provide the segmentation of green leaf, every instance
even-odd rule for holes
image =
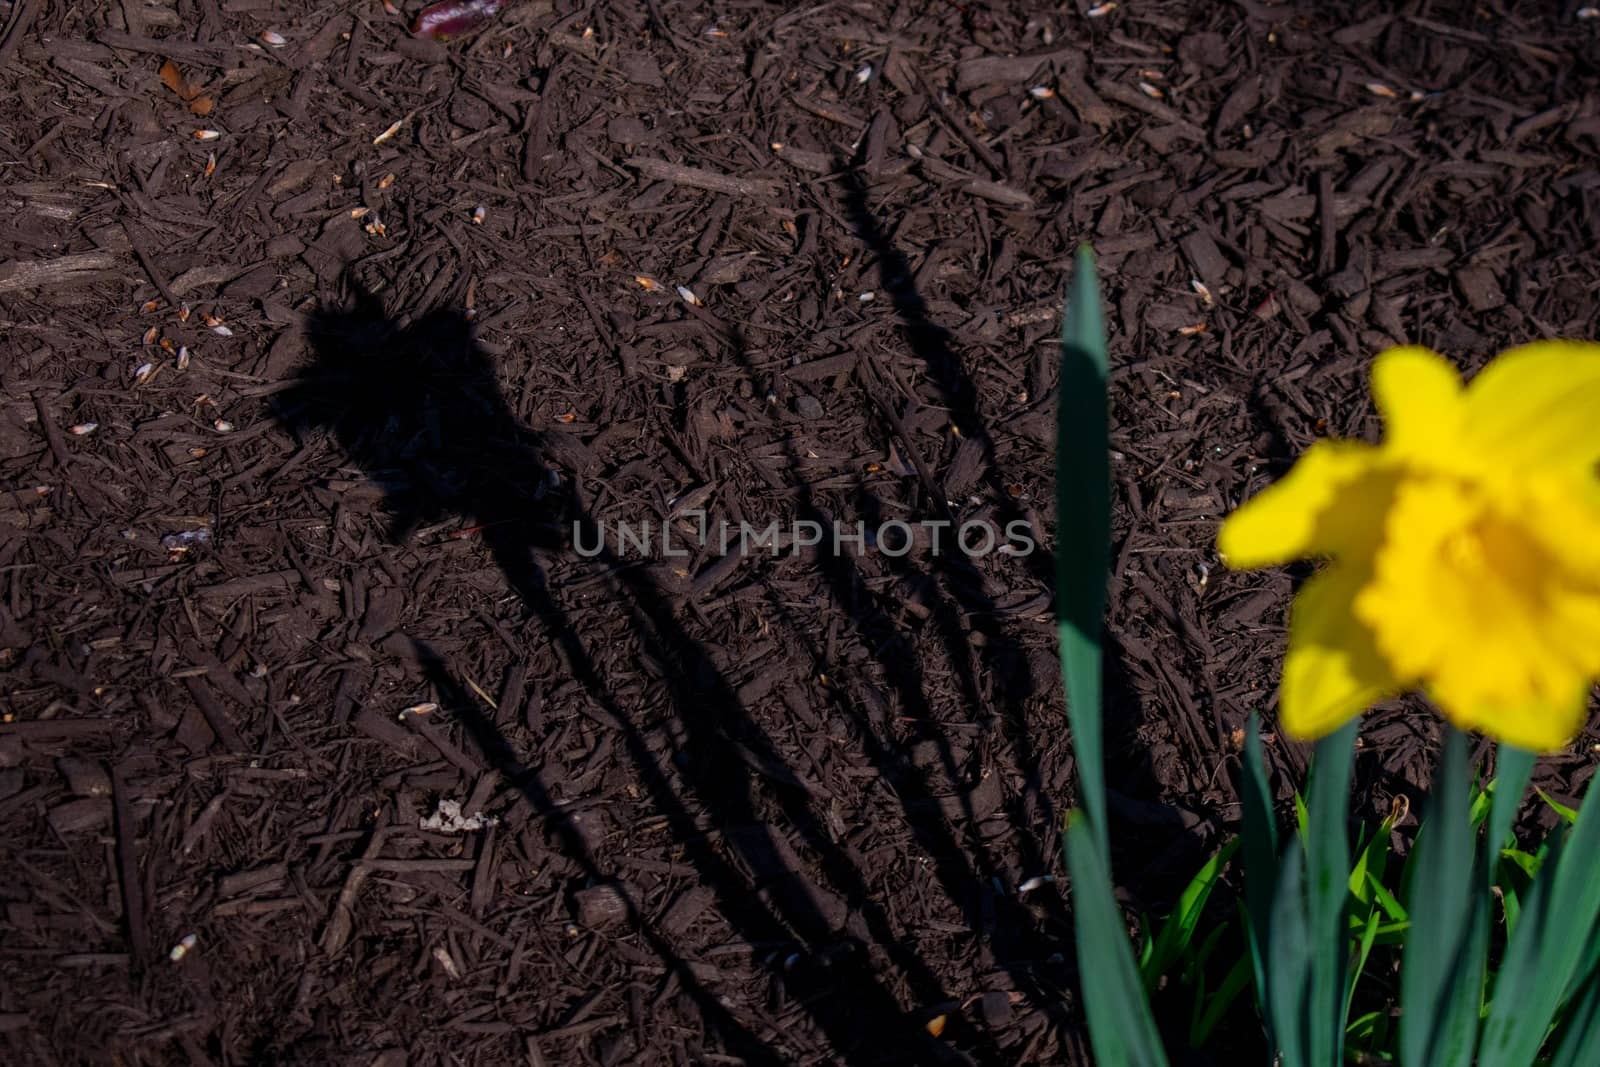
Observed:
[[[1549,1067],[1591,1067],[1600,1061],[1600,973],[1591,974],[1573,1002],[1568,1021],[1557,1043]]]
[[[1379,946],[1399,946],[1405,943],[1406,936],[1412,924],[1408,921],[1397,923],[1381,923],[1378,929],[1375,944]]]
[[[1521,907],[1520,891],[1514,884],[1500,884],[1499,891],[1504,918],[1505,936],[1508,940],[1513,936],[1519,920]]]
[[[1579,987],[1588,981],[1600,965],[1600,929],[1593,929],[1587,936],[1584,950],[1579,959],[1562,1000],[1564,1004],[1579,997]]]
[[[1056,559],[1058,636],[1068,714],[1077,761],[1081,801],[1102,865],[1109,869],[1103,753],[1101,640],[1110,557],[1110,473],[1107,396],[1108,355],[1093,256],[1086,246],[1079,251],[1076,273],[1070,284],[1063,326],[1057,433]]]
[[[1066,859],[1071,878],[1071,898],[1083,1001],[1096,1063],[1102,1067],[1163,1067],[1167,1063],[1131,951],[1124,920],[1116,904],[1108,872],[1096,847],[1087,821],[1079,811],[1068,815],[1064,833]]]
[[[1400,1041],[1402,1063],[1468,1067],[1472,1062],[1482,990],[1483,957],[1487,944],[1485,895],[1480,880],[1473,878],[1475,847],[1471,820],[1466,737],[1454,728],[1446,728],[1444,749],[1435,774],[1425,825],[1418,838],[1416,868],[1407,903],[1412,925],[1402,959]]]
[[[1183,981],[1190,986],[1203,979],[1203,970],[1212,955],[1231,926],[1231,921],[1223,920],[1213,927],[1210,933],[1201,941],[1200,946],[1185,953],[1185,964],[1182,974]]]
[[[1366,1041],[1371,1041],[1379,1031],[1378,1021],[1387,1018],[1388,1010],[1378,1010],[1365,1013],[1351,1021],[1347,1028],[1347,1038],[1354,1040],[1358,1039]]]
[[[1511,835],[1511,828],[1517,811],[1520,807],[1525,788],[1535,761],[1535,754],[1501,743],[1497,748],[1496,775],[1492,788],[1492,810],[1489,823],[1489,835],[1486,843],[1491,857],[1504,846]]]
[[[1241,836],[1245,882],[1247,932],[1255,982],[1271,1038],[1272,1014],[1269,985],[1266,978],[1267,962],[1271,941],[1271,922],[1279,870],[1277,832],[1267,778],[1257,716],[1253,712],[1247,721],[1244,757],[1239,784],[1242,812]]]
[[[1382,917],[1380,911],[1374,909],[1368,916],[1359,942],[1355,961],[1348,981],[1345,1001],[1344,1016],[1348,1019],[1358,982],[1364,970],[1377,937]]]
[[[1392,844],[1390,839],[1399,814],[1397,809],[1384,818],[1377,829],[1359,850],[1357,862],[1352,870],[1349,881],[1350,893],[1358,903],[1367,904],[1373,882],[1381,886]]]
[[[1469,793],[1469,826],[1476,828],[1481,827],[1488,816],[1492,802],[1493,788],[1493,782],[1488,788],[1479,788],[1474,784]]]
[[[1516,867],[1530,880],[1535,877],[1542,863],[1542,855],[1538,855],[1514,848],[1506,848],[1501,850],[1500,855],[1505,862]]]
[[[1166,974],[1189,946],[1193,938],[1205,906],[1228,861],[1240,845],[1236,837],[1210,858],[1184,889],[1172,913],[1162,925],[1147,959],[1140,964],[1146,990],[1154,991],[1161,976]]]
[[[1345,1017],[1346,917],[1350,863],[1348,829],[1350,781],[1357,722],[1353,720],[1316,744],[1308,789],[1308,835],[1306,839],[1307,919],[1312,957],[1308,1003],[1307,1051],[1313,1064],[1336,1064],[1342,1061]]]
[[[1503,743],[1497,746],[1496,776],[1491,785],[1492,805],[1485,847],[1489,860],[1485,865],[1492,888],[1505,861],[1502,857],[1514,853],[1515,849],[1502,849],[1512,837],[1511,829],[1535,761],[1534,754]],[[1508,878],[1501,877],[1499,895],[1504,916],[1506,936],[1511,937],[1520,915],[1519,887]],[[1531,879],[1537,863],[1532,867],[1524,868]],[[1534,857],[1518,853],[1531,861]]]
[[[1528,892],[1523,895],[1517,926],[1506,947],[1480,1049],[1480,1067],[1526,1067],[1546,1037],[1564,995],[1576,977],[1600,911],[1600,830],[1600,803],[1584,803],[1566,840],[1553,842]]]
[[[1273,1038],[1280,1052],[1283,1067],[1322,1067],[1338,1061],[1311,1059],[1309,1048],[1311,967],[1314,950],[1308,921],[1305,894],[1305,852],[1296,841],[1286,851],[1272,904],[1270,937],[1266,963],[1266,998]]]
[[[1216,992],[1204,1001],[1204,1009],[1192,1019],[1189,1041],[1192,1048],[1204,1048],[1209,1041],[1212,1032],[1231,1006],[1250,983],[1252,970],[1250,957],[1242,955],[1230,969]],[[1197,993],[1196,1006],[1198,1010],[1202,1002],[1202,997]]]
[[[1408,915],[1403,905],[1376,877],[1369,874],[1369,885],[1373,893],[1377,905],[1392,922],[1403,923],[1408,922]]]
[[[1266,1000],[1274,1038],[1285,1067],[1323,1067],[1341,1062],[1343,1051],[1347,956],[1346,913],[1350,864],[1347,810],[1356,725],[1354,721],[1317,743],[1305,807],[1305,838],[1287,848],[1272,904],[1266,957]]]
[[[1536,787],[1535,791],[1545,804],[1558,814],[1569,824],[1575,823],[1578,815],[1577,811],[1556,801],[1542,790]]]

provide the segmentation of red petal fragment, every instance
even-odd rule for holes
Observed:
[[[505,4],[506,0],[445,0],[425,8],[418,14],[410,30],[416,36],[429,36],[441,40],[475,32],[496,16]]]

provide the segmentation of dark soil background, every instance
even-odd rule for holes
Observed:
[[[1091,241],[1104,275],[1112,336],[1116,514],[1108,671],[1113,829],[1127,905],[1156,914],[1238,818],[1231,776],[1246,714],[1271,709],[1294,573],[1223,574],[1211,549],[1216,521],[1322,434],[1376,435],[1365,383],[1371,355],[1397,340],[1427,343],[1474,367],[1508,344],[1544,336],[1595,337],[1600,259],[1600,26],[1571,3],[1268,4],[1139,0],[1110,4],[514,2],[476,38],[423,43],[379,2],[15,0],[0,10],[0,686],[0,1055],[9,1063],[1054,1064],[1087,1062],[1064,897],[1055,829],[1074,796],[1051,621],[1055,340],[1073,248]],[[715,521],[1029,521],[1044,549],[1029,556],[831,552],[675,559],[573,549],[573,523],[662,522],[699,506]],[[1399,704],[1369,718],[1357,771],[1366,815],[1426,781],[1434,722]],[[1569,800],[1593,771],[1589,741],[1541,764],[1542,785]],[[1303,778],[1306,750],[1270,741],[1282,796]],[[478,830],[422,829],[444,800],[493,821]]]

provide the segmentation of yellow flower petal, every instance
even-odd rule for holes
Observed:
[[[1485,368],[1468,386],[1465,396],[1465,434],[1476,451],[1493,458],[1498,467],[1510,471],[1556,467],[1593,477],[1595,464],[1600,461],[1600,344],[1563,341],[1540,341],[1506,351]]]
[[[1587,478],[1534,477],[1525,480],[1517,497],[1503,504],[1504,509],[1521,517],[1528,531],[1541,547],[1569,571],[1573,581],[1600,587],[1600,481]]]
[[[1448,696],[1429,686],[1429,694],[1442,711],[1459,729],[1476,731],[1530,752],[1547,753],[1561,749],[1571,742],[1581,729],[1587,715],[1590,688],[1586,680],[1577,679],[1570,683],[1567,693],[1561,696],[1534,696],[1515,704],[1481,702],[1459,706]]]
[[[1334,564],[1304,583],[1291,606],[1289,645],[1283,668],[1279,716],[1284,731],[1296,740],[1313,740],[1325,736],[1375,702],[1403,691],[1404,683],[1394,675],[1375,646],[1371,632],[1355,617],[1353,606],[1356,595],[1368,577],[1362,567]]]
[[[1349,441],[1321,441],[1313,444],[1285,476],[1242,505],[1225,520],[1218,532],[1217,547],[1228,567],[1246,569],[1281,564],[1300,558],[1357,551],[1374,541],[1381,531],[1382,518],[1394,478],[1375,465],[1380,452],[1368,444]]]
[[[1373,398],[1384,420],[1384,448],[1411,458],[1450,461],[1458,449],[1463,412],[1461,378],[1455,367],[1441,356],[1425,348],[1413,346],[1390,349],[1376,357],[1372,371]]]

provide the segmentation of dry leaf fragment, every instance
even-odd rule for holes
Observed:
[[[373,145],[376,146],[380,145],[394,136],[402,127],[407,119],[403,118],[396,121],[388,127],[373,140]]]
[[[181,99],[188,102],[191,113],[202,117],[210,113],[214,104],[213,98],[204,92],[203,88],[192,83],[173,60],[167,59],[162,64],[159,70],[159,75],[162,82]]]
[[[162,64],[159,70],[159,75],[164,85],[186,101],[193,100],[198,94],[198,90],[191,86],[175,62],[168,58]]]

